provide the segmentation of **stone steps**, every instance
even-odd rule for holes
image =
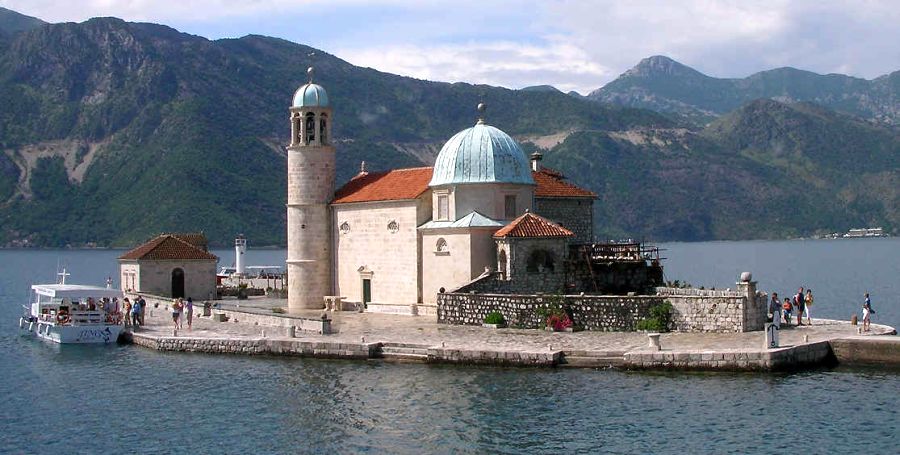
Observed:
[[[585,368],[597,368],[620,367],[625,365],[624,352],[616,351],[565,351],[560,363],[560,367]]]
[[[403,344],[395,344],[383,345],[381,349],[381,358],[387,361],[404,362],[426,362],[428,359],[428,349],[419,345]]]

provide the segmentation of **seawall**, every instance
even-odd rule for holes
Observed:
[[[317,341],[286,338],[181,337],[159,336],[138,332],[127,337],[134,344],[156,350],[174,352],[194,352],[218,354],[268,355],[315,358],[434,363],[531,367],[568,367],[599,368],[612,367],[640,370],[713,370],[736,371],[780,371],[846,364],[850,365],[871,364],[900,366],[900,336],[875,336],[814,342],[772,349],[741,349],[659,350],[643,349],[628,351],[604,351],[553,349],[551,345],[545,350],[491,349],[477,349],[382,342],[341,342]]]

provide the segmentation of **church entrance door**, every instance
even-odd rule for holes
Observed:
[[[184,273],[183,269],[179,268],[175,268],[172,272],[171,277],[171,294],[173,298],[181,298],[185,297],[184,282]]]
[[[363,304],[367,306],[367,303],[371,302],[371,279],[365,278],[363,280]]]

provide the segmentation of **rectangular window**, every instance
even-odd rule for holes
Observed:
[[[516,195],[505,195],[505,219],[512,219],[516,217],[517,210],[516,209]]]
[[[449,220],[449,195],[438,195],[438,209],[437,220],[442,221]]]

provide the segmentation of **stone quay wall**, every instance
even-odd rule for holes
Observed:
[[[787,370],[821,365],[833,364],[837,361],[828,340],[801,345],[774,349],[709,351],[680,351],[676,352],[654,351],[636,351],[625,353],[624,367],[630,369],[718,370],[739,371],[739,370],[770,371]]]
[[[555,300],[568,311],[575,325],[594,331],[635,331],[639,321],[650,317],[650,307],[669,301],[673,307],[670,329],[681,332],[708,332],[721,333],[754,331],[764,329],[767,295],[755,292],[755,283],[748,283],[738,291],[689,292],[687,296],[662,287],[657,291],[663,295],[643,296],[618,296],[576,295],[554,296],[534,294],[480,294],[474,291],[438,294],[438,323],[461,325],[481,325],[488,314],[496,311],[501,313],[510,326],[525,328],[544,328],[545,322],[538,314],[541,309],[548,308]]]

